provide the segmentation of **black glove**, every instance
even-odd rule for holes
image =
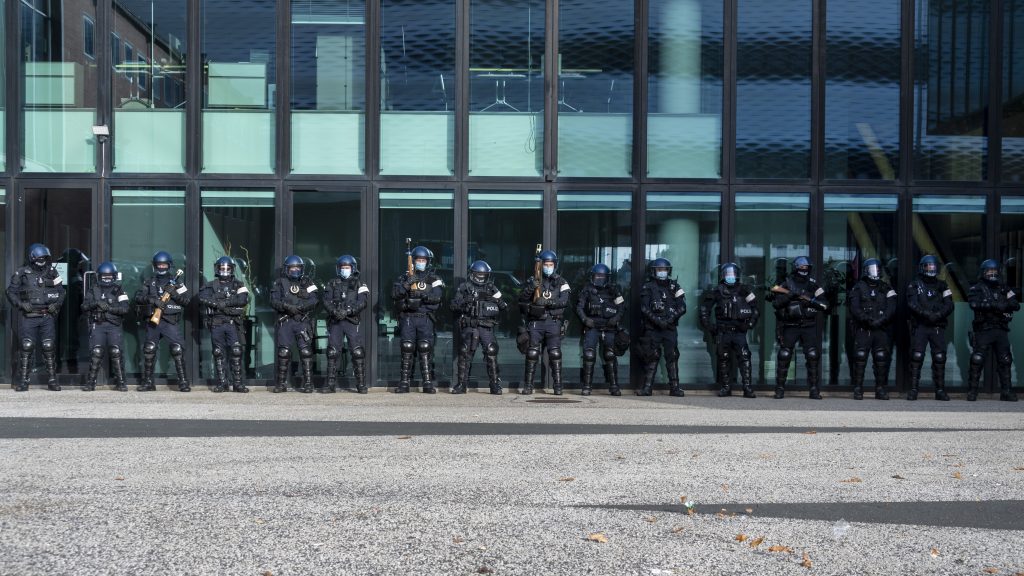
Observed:
[[[619,318],[617,317],[613,317],[609,319],[608,318],[606,325],[609,328],[613,328],[611,329],[617,328],[617,327],[619,323]]]
[[[668,321],[661,319],[656,319],[655,322],[656,327],[660,330],[666,330],[670,328],[670,324]]]
[[[159,297],[152,297],[148,300],[150,305],[156,308],[163,309],[167,304]]]
[[[290,304],[285,304],[284,308],[287,313],[292,316],[297,316],[301,313],[298,307]]]
[[[110,304],[106,301],[101,299],[98,303],[98,308],[102,311],[108,311],[110,308]]]
[[[47,311],[51,316],[56,316],[59,312],[61,308],[61,304],[53,303],[48,306]]]
[[[588,328],[594,328],[595,324],[594,320],[588,317],[583,320],[583,324]]]
[[[21,310],[25,313],[32,313],[33,309],[32,305],[28,302],[21,301],[20,306]]]

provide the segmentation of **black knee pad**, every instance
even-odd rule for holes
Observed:
[[[666,361],[673,361],[679,359],[680,353],[677,347],[666,348],[664,358],[665,356]]]
[[[277,355],[278,359],[289,359],[291,355],[289,348],[285,347],[277,347]]]
[[[548,353],[549,359],[555,361],[562,359],[562,352],[560,348],[549,348]]]
[[[326,351],[326,357],[329,359],[336,359],[339,355],[339,350],[333,346],[329,346]]]
[[[749,361],[751,358],[751,352],[748,348],[744,348],[740,350],[740,358],[745,361]]]
[[[615,353],[613,348],[608,346],[603,347],[603,352],[602,356],[604,361],[608,362],[613,360],[616,358]]]
[[[242,346],[238,343],[236,343],[231,345],[230,353],[233,358],[241,358],[242,354]]]
[[[180,357],[183,353],[183,349],[181,345],[182,344],[174,343],[169,346],[170,355],[173,357]]]
[[[911,354],[911,362],[918,363],[923,363],[924,359],[924,350],[913,350]]]
[[[103,354],[103,349],[99,346],[95,346],[90,350],[91,357],[96,358],[102,358]]]
[[[719,347],[717,351],[717,355],[719,359],[724,360],[728,360],[731,356],[728,348],[724,347]]]
[[[363,359],[365,356],[365,349],[361,346],[355,348],[351,350],[351,357],[354,359]]]
[[[933,364],[944,365],[946,361],[946,355],[944,351],[940,351],[933,353],[932,358]]]
[[[540,349],[532,347],[527,349],[526,356],[527,360],[533,361],[537,361],[540,356]]]
[[[44,353],[54,351],[55,347],[54,340],[46,339],[41,342],[41,348]]]
[[[155,355],[157,348],[157,342],[147,341],[144,343],[143,350],[144,354],[151,355]]]
[[[122,353],[121,349],[117,346],[112,346],[109,348],[109,352],[111,359],[117,361],[121,357]]]
[[[820,352],[819,352],[818,348],[809,348],[805,350],[805,355],[808,361],[815,361],[819,360],[820,356]]]
[[[300,347],[299,350],[299,354],[301,358],[311,358],[313,355],[313,350],[309,347]]]
[[[429,353],[433,347],[430,341],[426,340],[421,340],[417,342],[417,351],[420,353]]]
[[[791,359],[793,351],[792,348],[780,347],[778,351],[778,360],[783,361],[787,361]]]
[[[497,357],[499,350],[498,346],[496,342],[489,342],[484,349],[484,355],[491,357]]]
[[[1001,366],[1008,366],[1012,364],[1012,355],[1008,353],[1000,354],[997,358],[997,363]]]
[[[970,363],[977,366],[984,364],[984,356],[979,352],[973,352],[970,357]]]
[[[411,341],[402,341],[400,346],[402,354],[412,354],[415,350],[415,344]]]
[[[890,360],[890,352],[887,350],[876,350],[873,354],[873,358],[875,362],[880,363],[888,363]]]
[[[866,362],[868,354],[866,349],[855,349],[853,356],[855,361],[860,362]]]
[[[30,352],[34,350],[35,344],[33,340],[26,338],[21,340],[21,350],[24,352]]]
[[[597,357],[595,349],[585,349],[583,352],[583,359],[586,361],[592,362],[596,361],[596,357]]]
[[[218,347],[214,347],[212,353],[212,354],[215,359],[219,359],[223,357],[223,352],[222,348]]]

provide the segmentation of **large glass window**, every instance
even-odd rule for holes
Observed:
[[[757,327],[748,334],[754,369],[754,379],[772,387],[775,381],[776,337],[776,320],[773,307],[764,300],[771,286],[784,280],[790,271],[792,260],[798,256],[810,256],[808,238],[809,196],[803,193],[736,193],[735,254],[737,262],[742,268],[743,280],[754,288],[761,316]],[[803,361],[791,363],[789,378],[792,383],[798,374],[804,379]],[[815,276],[821,278],[820,272],[816,271]]]
[[[159,251],[171,253],[176,268],[186,269],[185,208],[185,190],[147,189],[112,189],[111,224],[111,259],[122,275],[122,285],[128,297],[133,297],[146,278],[152,276],[152,256]],[[132,306],[124,321],[125,357],[126,377],[140,377],[142,369],[142,345],[148,320],[137,306]],[[159,378],[175,373],[168,353],[160,353],[155,373]],[[191,334],[189,318],[186,313],[182,333],[186,335]],[[195,289],[201,284],[186,276],[185,281]]]
[[[544,80],[543,71],[545,4],[544,0],[471,0],[470,5],[470,43],[469,176],[540,176],[543,170],[544,104]]]
[[[960,0],[953,2],[942,0],[917,0],[915,20],[914,125],[914,178],[920,180],[983,180],[987,178],[986,169],[988,148],[987,127],[989,88],[989,32],[990,0]]]
[[[24,84],[23,137],[24,148],[23,171],[28,172],[95,172],[96,140],[92,132],[96,117],[98,78],[96,60],[87,56],[81,48],[86,17],[96,22],[96,5],[87,1],[71,11],[64,11],[65,4],[58,0],[29,0],[20,2],[22,71]]]
[[[913,198],[913,228],[912,232],[914,264],[925,254],[935,255],[940,261],[940,279],[948,283],[954,302],[954,312],[950,317],[946,332],[948,347],[946,367],[946,386],[953,387],[965,385],[971,352],[968,343],[973,315],[966,297],[970,286],[976,279],[980,264],[985,257],[985,222],[986,198],[982,196],[956,195],[931,196],[923,195]],[[928,353],[922,371],[927,382],[930,371],[931,353]]]
[[[274,111],[276,88],[276,7],[274,0],[202,0],[202,38],[201,51],[203,58],[203,171],[207,173],[273,173],[275,164],[275,116]]]
[[[613,272],[612,280],[618,283],[627,302],[632,302],[628,280],[632,269],[632,201],[630,193],[597,191],[575,192],[564,191],[557,194],[557,252],[559,257],[558,272],[571,286],[570,310],[565,314],[570,323],[562,341],[563,359],[563,378],[565,382],[579,382],[582,351],[580,341],[582,325],[575,312],[578,295],[588,280],[590,270],[596,263],[605,263]],[[619,382],[629,382],[629,357],[624,355],[619,361]],[[628,326],[631,310],[627,309],[621,325]]]
[[[826,12],[827,21],[826,42],[825,164],[824,177],[828,179],[875,179],[894,180],[898,177],[900,80],[901,65],[900,42],[901,3],[886,0],[829,0]]]
[[[407,269],[406,238],[411,238],[413,247],[423,245],[434,253],[433,266],[445,285],[442,303],[435,320],[436,339],[434,353],[436,382],[442,386],[452,380],[453,321],[449,304],[453,294],[454,238],[454,196],[451,190],[382,190],[379,194],[379,255],[377,285],[370,288],[377,292],[377,303],[373,311],[379,328],[378,351],[378,382],[383,386],[396,385],[399,379],[400,339],[397,333],[398,317],[391,296],[392,285]],[[420,382],[418,361],[413,381]]]
[[[647,194],[645,260],[650,261],[657,258],[666,258],[673,263],[673,273],[687,294],[688,313],[681,319],[678,327],[680,355],[680,381],[684,384],[707,383],[713,381],[715,372],[713,338],[700,330],[698,308],[706,290],[713,289],[718,281],[717,267],[720,261],[721,242],[720,235],[721,200],[718,193],[657,192]],[[620,272],[619,282],[628,286],[631,275]],[[640,262],[637,273],[643,274],[645,262]]]
[[[558,117],[558,171],[561,176],[627,177],[632,174],[632,117],[634,58],[634,28],[633,3],[614,0],[560,0],[559,5]]]
[[[139,52],[137,61],[123,60],[114,53],[115,70],[112,79],[114,126],[113,142],[114,146],[113,166],[114,172],[147,172],[180,173],[184,171],[185,145],[185,75],[187,33],[185,0],[116,0],[113,5],[113,25],[116,38],[124,39],[127,50],[129,44],[136,46]],[[169,94],[156,88],[165,86],[175,86]],[[120,40],[114,43],[119,49]]]
[[[6,70],[6,36],[7,32],[6,23],[6,2],[0,0],[0,62],[5,62],[0,67],[0,85],[6,86],[7,79]],[[6,91],[1,91],[5,93],[0,94],[0,126],[6,126]],[[6,138],[0,138],[0,171],[6,171]]]
[[[850,384],[849,370],[853,341],[846,303],[848,291],[860,279],[863,261],[870,258],[878,258],[885,268],[881,277],[899,292],[903,291],[898,274],[897,247],[897,219],[898,197],[893,194],[860,195],[854,194],[825,194],[823,262],[824,269],[818,277],[825,292],[829,307],[825,315],[822,370],[827,384]],[[869,368],[865,373],[865,387],[869,390],[874,387],[874,373]],[[890,369],[890,383],[895,382],[895,370]]]
[[[291,89],[292,171],[296,173],[345,174],[362,174],[364,170],[366,28],[364,0],[296,0],[291,3],[292,17]]]
[[[771,2],[756,0],[738,0],[736,115],[736,175],[740,178],[808,178],[810,162],[811,69],[812,28],[811,23],[812,3],[806,0],[778,0]]]
[[[1000,261],[1004,267],[1006,282],[1018,295],[1024,292],[1024,197],[1004,197],[1002,201],[1000,221],[1001,222],[1000,243],[1001,251],[999,255]],[[1018,335],[1010,339],[1014,358],[1013,381],[1019,382],[1019,376],[1022,372],[1021,364],[1024,360],[1024,338],[1019,336],[1024,333],[1024,313],[1014,313],[1011,323],[1011,334]],[[1023,298],[1018,296],[1018,302]]]
[[[1006,182],[1021,182],[1024,177],[1024,1],[1003,2],[1004,19],[1003,24],[1002,99],[1002,138],[1001,179]]]
[[[469,191],[469,242],[466,261],[486,260],[492,269],[492,280],[509,306],[494,331],[499,343],[499,363],[502,381],[510,388],[522,381],[524,361],[516,346],[515,339],[521,319],[517,304],[519,295],[534,270],[535,246],[543,240],[543,196],[541,192],[523,191]],[[486,375],[481,366],[471,373],[478,386],[486,386]],[[466,274],[460,271],[457,276],[464,278]],[[477,355],[477,363],[482,362]]]
[[[244,365],[247,378],[268,379],[274,376],[274,331],[277,315],[270,307],[270,289],[278,275],[279,263],[274,260],[275,242],[274,192],[270,190],[235,190],[207,189],[201,191],[202,213],[201,245],[203,282],[212,279],[212,267],[217,258],[224,255],[232,257],[236,264],[235,277],[245,283],[250,293],[250,302],[245,314],[244,331]],[[211,362],[212,351],[208,335],[204,334],[200,348],[200,375],[205,378],[213,378]]]
[[[649,0],[649,46],[647,174],[653,178],[720,178],[721,172],[722,132],[721,128],[723,71],[723,3],[718,0]]]
[[[455,0],[383,0],[381,6],[380,86],[380,173],[387,175],[450,175],[454,173],[455,45]]]
[[[5,375],[12,374],[9,370],[8,357],[8,350],[9,346],[7,326],[10,319],[11,309],[8,305],[0,306],[0,374]],[[6,214],[7,210],[6,199],[6,190],[0,187],[0,254],[7,254],[7,245]]]

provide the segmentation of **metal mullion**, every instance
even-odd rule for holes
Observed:
[[[291,64],[291,0],[276,0],[277,15],[276,78],[277,89],[275,93],[276,105],[275,124],[276,128],[275,173],[280,179],[291,172],[291,94],[292,80],[290,76]]]
[[[186,146],[185,173],[194,179],[202,173],[202,132],[203,128],[202,117],[202,68],[204,64],[202,58],[189,56],[186,60],[186,125],[185,142]],[[205,0],[187,0],[187,44],[190,55],[199,55],[203,53],[201,29],[203,25],[201,14],[201,3]]]
[[[202,254],[202,208],[199,188],[195,181],[189,181],[184,185],[185,195],[185,227],[186,249],[188,254]],[[200,381],[200,358],[202,331],[202,325],[198,306],[194,306],[189,309],[188,317],[192,325],[191,344],[187,352],[187,360],[190,371],[194,376],[193,380]],[[186,271],[186,281],[190,281],[197,294],[200,287],[198,280],[202,277],[202,262],[200,258],[189,258]]]
[[[464,180],[468,174],[469,114],[469,59],[470,7],[471,0],[456,0],[456,56],[455,60],[456,66],[455,73],[456,93],[454,131],[454,174],[457,179]]]
[[[380,324],[371,317],[372,312],[387,304],[377,301],[380,293],[378,282],[385,282],[379,276],[378,265],[380,255],[377,234],[379,227],[379,186],[372,182],[364,189],[362,207],[363,223],[361,235],[362,246],[361,275],[370,287],[370,301],[364,313],[363,320],[369,328],[365,343],[368,358],[366,376],[369,387],[376,386],[378,382],[379,362],[377,344],[380,340]]]
[[[109,38],[113,29],[113,2],[99,2],[94,4],[96,8],[96,17],[94,39],[95,62],[100,66],[97,72],[97,105],[95,125],[108,127],[109,136],[103,138],[93,137],[97,145],[95,150],[96,154],[95,164],[98,168],[97,172],[101,179],[100,186],[103,187],[102,178],[113,171],[113,151],[112,138],[114,134],[113,99],[111,66],[107,65],[111,58]]]
[[[638,265],[645,264],[646,257],[647,195],[649,191],[645,187],[637,186],[633,192],[633,223],[632,238],[633,254],[631,259],[635,270]],[[629,328],[632,334],[640,335],[642,315],[639,308],[640,301],[639,297],[644,279],[644,275],[640,273],[632,273],[630,280],[630,293],[636,295],[629,300],[629,313],[630,323]],[[636,388],[632,382],[642,382],[643,376],[643,363],[637,354],[636,347],[632,346],[630,350],[630,356],[629,385],[622,388]]]
[[[815,183],[820,183],[824,172],[823,168],[824,156],[823,150],[824,146],[825,101],[827,64],[825,56],[827,24],[826,5],[825,0],[815,0],[812,4],[812,23],[811,102],[810,119],[811,131],[810,180]]]
[[[648,26],[649,0],[635,0],[634,5],[634,91],[633,106],[632,181],[637,182],[646,181],[648,156],[647,151],[648,82],[649,68],[648,60],[649,40],[648,36],[649,30]]]
[[[380,120],[380,44],[381,16],[381,0],[367,0],[365,9],[366,51],[365,90],[366,90],[364,132],[364,173],[371,182],[379,178],[380,150],[379,146]],[[371,363],[371,375],[376,367],[376,360],[374,357]]]
[[[914,180],[914,120],[915,116],[914,101],[914,57],[915,35],[914,27],[915,15],[915,0],[903,0],[901,15],[901,57],[900,86],[900,149],[899,154],[900,162],[899,170],[896,176],[897,182],[905,185]]]
[[[1003,2],[992,2],[989,25],[989,101],[988,108],[991,112],[988,116],[988,124],[987,129],[989,140],[987,164],[987,179],[993,186],[997,186],[1001,179],[1002,137],[1002,128],[1003,104],[1002,100],[1003,82],[1002,67],[1003,41]]]
[[[544,134],[543,173],[545,181],[551,182],[557,179],[558,169],[558,156],[557,151],[558,141],[558,78],[560,70],[558,64],[559,55],[558,50],[558,25],[559,7],[558,0],[546,0],[545,19],[544,98]]]
[[[721,133],[722,137],[722,148],[720,157],[721,167],[721,180],[727,183],[732,183],[736,181],[735,169],[736,155],[737,71],[738,0],[725,0],[723,8],[723,92]]]

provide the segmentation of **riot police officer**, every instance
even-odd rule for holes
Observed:
[[[610,268],[601,262],[591,267],[589,280],[580,293],[575,311],[584,325],[581,341],[582,355],[581,378],[582,387],[581,394],[586,396],[591,394],[594,370],[598,355],[597,351],[599,342],[605,380],[612,396],[620,396],[621,392],[618,382],[617,374],[618,364],[615,349],[615,336],[625,309],[625,301],[617,285],[610,281]]]
[[[642,387],[635,391],[636,395],[651,396],[659,360],[664,356],[670,389],[670,395],[680,397],[685,396],[679,382],[678,360],[679,356],[677,328],[680,319],[687,311],[684,289],[671,277],[673,266],[667,258],[657,258],[649,263],[649,272],[641,291],[642,334],[638,345],[645,364],[645,372]]]
[[[991,350],[996,356],[996,372],[1001,388],[1000,401],[1017,402],[1017,396],[1012,390],[1011,381],[1012,355],[1008,337],[1009,325],[1013,313],[1021,309],[1016,293],[1004,284],[1000,276],[999,262],[988,258],[981,264],[979,281],[970,288],[969,295],[970,306],[974,313],[972,346],[973,350],[970,360],[967,401],[976,401],[981,376],[986,358]]]
[[[525,357],[525,369],[522,393],[528,395],[533,393],[536,368],[540,360],[543,348],[547,348],[553,391],[554,395],[561,395],[563,390],[561,338],[563,333],[563,317],[565,309],[568,305],[570,288],[568,283],[556,271],[558,260],[557,254],[549,249],[539,252],[535,264],[540,264],[541,276],[539,284],[534,276],[529,279],[525,288],[519,295],[519,307],[526,324],[528,335],[528,342]]]
[[[173,260],[170,254],[164,251],[158,251],[153,257],[152,262],[153,276],[146,279],[134,296],[134,302],[143,308],[145,318],[150,319],[147,323],[143,348],[143,378],[137,390],[141,392],[154,391],[153,374],[160,340],[165,339],[169,342],[169,351],[174,364],[179,382],[179,391],[188,393],[191,389],[186,374],[184,363],[184,341],[178,325],[183,315],[184,309],[192,299],[186,284],[177,282],[181,274],[171,275],[170,270],[173,266]],[[160,315],[154,315],[159,309]]]
[[[81,308],[87,315],[89,331],[90,364],[86,382],[81,388],[85,391],[94,391],[105,350],[109,357],[111,379],[117,391],[127,391],[124,379],[122,323],[129,310],[130,300],[118,281],[116,267],[110,262],[102,262],[96,270],[97,283],[86,289]]]
[[[465,394],[473,358],[477,347],[481,347],[489,382],[490,393],[497,395],[502,394],[498,364],[499,347],[494,334],[494,327],[498,321],[499,315],[508,307],[501,293],[491,281],[491,267],[484,260],[477,260],[469,266],[468,279],[459,286],[451,303],[452,310],[459,316],[458,323],[460,330],[461,342],[457,363],[457,381],[450,391],[454,394]]]
[[[433,252],[423,246],[417,246],[408,253],[413,263],[413,269],[400,276],[393,285],[392,296],[399,313],[400,361],[400,381],[395,393],[409,393],[414,363],[414,355],[418,356],[422,377],[422,392],[430,394],[436,393],[433,369],[433,351],[436,339],[435,326],[435,315],[440,306],[444,287],[443,282],[435,273],[432,267]]]
[[[204,310],[207,327],[210,331],[212,348],[214,374],[217,382],[213,390],[216,393],[226,392],[228,386],[225,368],[225,359],[229,359],[232,391],[245,394],[250,390],[243,384],[243,374],[242,361],[243,356],[242,333],[245,311],[249,301],[249,292],[244,283],[234,276],[235,262],[228,256],[221,256],[214,264],[214,279],[204,285],[198,294],[198,299]]]
[[[853,342],[850,364],[850,371],[854,400],[862,400],[864,376],[869,354],[872,360],[875,383],[875,399],[888,400],[887,384],[892,355],[892,345],[891,325],[896,311],[897,293],[890,285],[881,279],[881,262],[873,257],[864,261],[861,277],[848,292],[847,304],[849,311],[849,321]]]
[[[302,372],[302,386],[300,391],[304,393],[313,393],[312,378],[315,333],[311,314],[318,304],[318,288],[313,279],[306,275],[303,259],[296,255],[290,255],[284,261],[280,277],[275,280],[271,292],[271,307],[279,314],[276,324],[275,340],[276,352],[276,385],[271,392],[280,393],[287,391],[292,345],[298,348]]]
[[[789,367],[794,355],[796,344],[801,344],[804,353],[809,389],[809,398],[820,400],[820,344],[817,333],[816,326],[818,315],[827,310],[827,304],[822,298],[825,292],[811,275],[812,268],[809,258],[805,256],[800,256],[794,259],[792,272],[782,283],[772,287],[770,297],[776,312],[779,325],[775,399],[783,399]]]
[[[18,332],[20,342],[19,361],[19,379],[15,391],[27,391],[30,375],[30,366],[33,360],[37,342],[41,349],[47,375],[47,388],[52,391],[61,391],[56,381],[56,319],[61,309],[66,294],[62,278],[52,265],[52,259],[49,249],[41,244],[32,244],[27,265],[17,269],[11,279],[7,289],[7,299],[21,315]]]
[[[925,351],[930,346],[932,362],[932,377],[935,388],[935,399],[948,402],[949,397],[944,388],[944,381],[947,343],[945,333],[948,317],[953,311],[952,292],[944,281],[938,279],[939,260],[933,255],[925,255],[919,262],[918,277],[907,286],[907,306],[910,311],[912,327],[910,368],[911,372],[911,387],[907,395],[907,400],[917,400]]]
[[[336,278],[330,280],[325,287],[324,304],[328,314],[327,381],[325,386],[319,389],[320,392],[331,393],[336,392],[338,364],[346,337],[358,393],[364,394],[368,392],[365,379],[365,351],[362,331],[360,325],[360,314],[366,307],[369,290],[365,283],[360,282],[358,264],[352,255],[341,255],[336,262]]]
[[[740,269],[737,264],[730,262],[720,266],[720,279],[718,285],[705,294],[700,307],[700,326],[714,336],[717,372],[720,389],[717,394],[719,397],[731,396],[732,360],[736,360],[739,369],[744,398],[755,398],[756,395],[752,387],[752,374],[751,353],[747,342],[746,333],[755,326],[759,318],[759,312],[756,303],[756,297],[749,285],[740,282]]]

